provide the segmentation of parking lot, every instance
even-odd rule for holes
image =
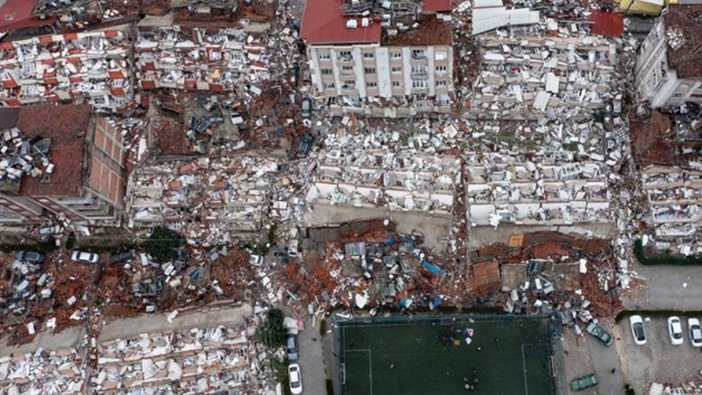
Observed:
[[[631,385],[637,394],[645,394],[651,382],[674,383],[678,384],[689,381],[693,378],[700,378],[700,371],[702,371],[702,360],[701,349],[692,347],[689,340],[689,334],[686,316],[681,316],[684,341],[682,345],[675,346],[671,344],[667,328],[666,317],[662,316],[649,316],[643,315],[647,341],[645,345],[635,345],[632,335],[628,316],[622,318],[615,328],[615,345],[620,356],[625,381]]]

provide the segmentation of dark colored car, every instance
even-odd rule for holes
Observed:
[[[20,251],[16,254],[16,258],[25,262],[35,263],[39,263],[43,262],[45,256],[40,253],[32,251]]]
[[[307,155],[311,149],[313,141],[314,141],[314,137],[312,134],[308,133],[304,133],[301,138],[300,141],[297,152],[298,157],[303,157]]]
[[[286,350],[289,361],[297,361],[299,356],[298,355],[297,340],[297,336],[290,334],[288,334],[286,338]]]
[[[611,335],[598,325],[592,322],[587,325],[585,331],[600,340],[604,345],[609,346],[613,345],[613,338]]]
[[[587,388],[592,387],[598,384],[598,378],[596,374],[591,374],[572,380],[570,384],[572,391],[579,391]]]
[[[116,264],[126,262],[134,259],[134,255],[131,251],[127,251],[125,252],[118,253],[116,254],[111,256],[110,259],[111,264]]]

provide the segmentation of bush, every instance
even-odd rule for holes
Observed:
[[[256,329],[256,336],[257,340],[266,346],[272,348],[283,346],[285,344],[286,330],[284,326],[284,317],[283,312],[279,309],[272,309],[268,311],[265,321]]]
[[[177,255],[176,249],[184,243],[184,239],[180,234],[165,227],[157,226],[147,240],[144,241],[143,246],[146,252],[154,259],[158,262],[162,262],[175,259]]]
[[[636,240],[634,244],[634,254],[636,258],[641,264],[648,265],[702,265],[702,256],[675,256],[667,254],[649,257],[646,256],[641,240]]]

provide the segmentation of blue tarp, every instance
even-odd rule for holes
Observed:
[[[434,274],[443,275],[445,275],[447,272],[443,269],[423,259],[422,263],[428,271]]]
[[[414,301],[414,297],[409,297],[411,298],[401,299],[400,302],[401,307],[405,308],[409,308],[413,302]]]
[[[389,239],[384,242],[384,246],[388,247],[393,245],[395,242],[395,237],[394,235],[389,238]]]

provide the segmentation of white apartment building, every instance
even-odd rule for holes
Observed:
[[[451,25],[448,21],[451,9],[449,0],[407,1],[402,5],[409,8],[416,7],[412,16],[390,16],[401,14],[394,10],[396,3],[374,1],[310,0],[307,5],[301,31],[301,35],[308,45],[307,52],[314,95],[319,98],[336,98],[329,101],[332,113],[358,112],[373,116],[404,116],[424,112],[448,112],[450,108],[450,95],[452,91],[453,57]],[[353,7],[364,7],[365,12],[354,12]]]
[[[686,102],[693,102],[702,103],[702,48],[699,44],[699,40],[702,35],[702,4],[693,5],[671,4],[667,8],[641,46],[636,67],[636,78],[637,92],[639,99],[649,102],[652,108],[667,108],[679,106]]]

